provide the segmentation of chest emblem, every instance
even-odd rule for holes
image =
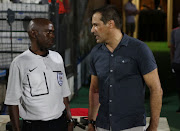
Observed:
[[[61,72],[57,72],[57,80],[59,85],[62,86],[63,84],[63,73]]]

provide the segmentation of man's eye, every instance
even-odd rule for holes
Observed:
[[[47,32],[48,35],[52,33],[53,32]]]

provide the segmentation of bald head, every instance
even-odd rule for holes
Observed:
[[[42,27],[51,23],[51,24],[53,23],[49,20],[44,18],[36,18],[32,20],[31,20],[28,27],[28,32],[32,31],[33,30],[40,30]]]
[[[32,20],[31,20],[29,24],[27,29],[30,40],[34,39],[35,37],[38,33],[38,32],[42,31],[41,32],[47,29],[48,29],[49,24],[50,25],[53,26],[52,22],[50,20],[43,18],[36,18]]]

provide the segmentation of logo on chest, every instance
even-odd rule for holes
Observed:
[[[63,73],[61,72],[57,72],[57,80],[59,85],[62,86],[63,84]]]

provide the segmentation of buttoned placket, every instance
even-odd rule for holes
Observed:
[[[111,122],[111,117],[113,116],[112,107],[113,102],[112,98],[113,94],[113,88],[112,90],[113,84],[113,75],[114,69],[113,64],[114,66],[113,62],[114,64],[114,55],[115,54],[111,53],[110,54],[109,60],[110,58],[109,62],[111,62],[109,64],[110,68],[109,73],[110,73],[109,77],[110,75],[109,80],[109,110],[110,124]]]
[[[45,69],[48,69],[47,63],[48,61],[48,56],[44,57],[42,59],[44,63]]]

